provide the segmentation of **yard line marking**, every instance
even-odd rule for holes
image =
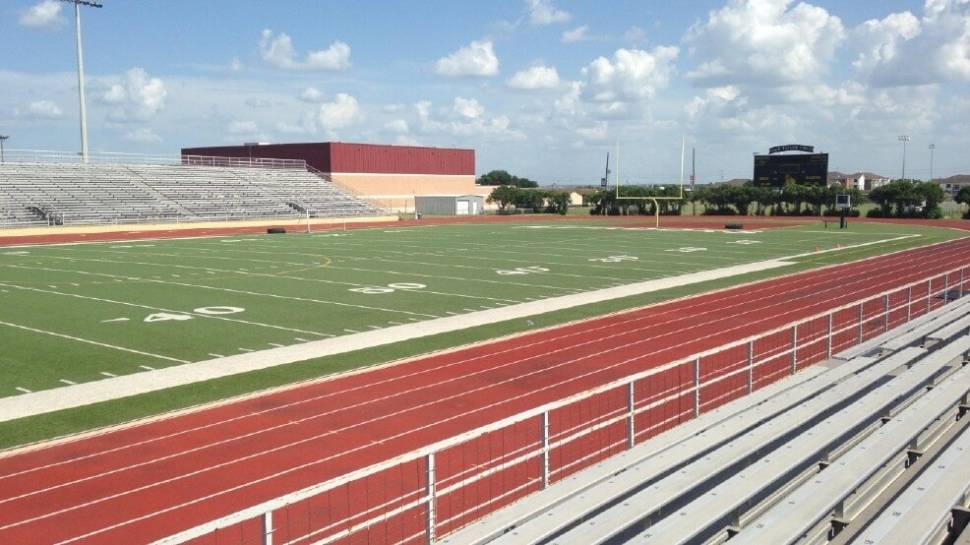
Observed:
[[[82,299],[122,305],[158,311],[226,321],[294,332],[310,334],[318,336],[323,336],[320,332],[311,331],[265,323],[245,320],[223,316],[213,315],[169,309],[109,299],[70,293],[66,293],[4,283],[1,286],[22,290],[38,292]]]
[[[277,343],[267,343],[271,346],[278,347],[284,347],[285,345]]]
[[[350,333],[359,333],[359,331],[358,330],[350,329],[344,329],[345,332]]]
[[[386,322],[389,324],[396,325],[403,325],[403,322],[391,321]],[[454,313],[449,313],[452,314],[456,314]]]
[[[453,311],[446,311],[446,314],[451,315],[456,315],[459,314]],[[388,323],[392,323],[394,322],[390,322]]]
[[[403,310],[318,299],[283,295],[222,287],[165,280],[145,280],[156,283],[220,291],[287,300],[292,300],[364,309],[426,317],[436,319],[437,315],[419,313]],[[115,278],[115,274],[61,269],[49,267],[31,267],[15,265],[0,265],[5,267],[29,270],[43,270],[55,272],[68,272],[93,276],[101,276]],[[97,259],[86,259],[82,261],[91,261],[103,263],[126,263],[121,261]],[[254,273],[248,273],[258,276],[264,276],[276,279],[280,277],[275,275]],[[318,280],[287,276],[286,278],[298,280],[316,281]],[[294,331],[319,335],[318,332],[291,329]],[[145,265],[159,265],[147,263],[133,263]],[[178,266],[182,268],[191,268],[193,267]],[[65,259],[62,257],[53,257],[57,259]],[[233,271],[220,271],[229,273]],[[142,308],[154,308],[145,306]],[[178,265],[164,265],[168,266],[176,266]]]
[[[222,358],[226,356],[224,356],[220,354],[212,353],[208,353],[209,356],[211,356],[215,358]]]
[[[117,375],[109,372],[105,372],[104,371],[100,372],[101,375],[112,378],[117,377]]]
[[[119,318],[103,320],[102,319],[101,323],[110,323],[123,322],[130,321],[129,318],[121,317],[123,318]]]
[[[88,344],[151,357],[181,363],[190,363],[189,361],[162,355],[147,352],[87,339],[55,332],[3,321],[0,321],[0,325],[41,334],[62,338]]]
[[[244,352],[254,352],[254,350],[253,349],[243,348],[238,348],[239,351]]]
[[[155,368],[147,365],[139,365],[139,368],[149,371],[155,370]]]
[[[60,379],[59,381],[67,385],[76,385],[77,383],[73,381],[65,379]]]
[[[383,329],[381,326],[371,325],[368,326],[368,327],[374,330]]]
[[[27,394],[32,393],[32,391],[28,389],[21,387],[20,388],[19,386],[14,388],[22,393]]]
[[[296,337],[293,339],[299,342],[309,342],[307,339],[299,338],[300,337]]]

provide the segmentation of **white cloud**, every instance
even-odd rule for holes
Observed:
[[[129,70],[116,82],[108,84],[108,89],[100,96],[101,102],[116,107],[112,114],[112,118],[119,121],[134,120],[145,120],[154,116],[164,108],[168,92],[164,83],[160,78],[152,77],[143,69],[138,66]]]
[[[650,51],[635,49],[617,49],[612,58],[599,57],[581,71],[589,79],[586,91],[595,102],[613,102],[653,98],[657,91],[667,86],[671,77],[675,70],[675,62],[679,51],[677,47],[669,46],[659,46]]]
[[[579,136],[585,140],[598,141],[602,141],[606,139],[608,135],[608,122],[604,121],[600,121],[591,126],[577,128],[575,131]]]
[[[350,66],[351,47],[345,43],[340,41],[335,41],[326,50],[309,51],[304,61],[299,61],[291,39],[285,32],[275,36],[271,29],[264,29],[261,34],[261,38],[259,46],[262,57],[266,62],[278,68],[290,70],[344,70]]]
[[[318,89],[314,87],[308,87],[300,94],[299,98],[301,101],[308,102],[319,102],[323,101],[324,97],[323,93]]]
[[[559,9],[554,6],[551,0],[526,0],[530,24],[537,26],[542,26],[551,24],[568,22],[571,17],[569,13]]]
[[[805,3],[800,3],[789,9],[792,0],[732,0],[725,7],[709,12],[707,20],[692,25],[685,36],[691,54],[699,63],[686,77],[705,87],[741,83],[748,85],[775,86],[820,79],[825,72],[845,34],[841,20],[824,9]]]
[[[149,143],[157,143],[162,141],[162,138],[149,128],[141,128],[125,133],[124,140],[132,142],[148,144]]]
[[[421,132],[428,133],[439,133],[466,138],[478,136],[483,137],[500,137],[510,139],[523,139],[527,136],[522,132],[511,127],[511,119],[505,115],[489,117],[485,113],[485,108],[475,99],[468,99],[461,97],[455,97],[452,107],[435,109],[430,101],[424,100],[415,103],[414,107],[419,119]]]
[[[248,135],[256,134],[259,130],[256,122],[251,120],[237,120],[232,122],[228,125],[227,129],[230,134],[239,135],[239,134]]]
[[[57,0],[43,0],[25,10],[21,14],[18,21],[21,26],[32,28],[50,28],[57,27],[63,24],[64,20],[60,15],[63,3]]]
[[[573,29],[564,31],[561,33],[561,41],[564,43],[572,43],[590,40],[591,38],[588,33],[589,28],[586,24]]]
[[[876,19],[867,20],[852,31],[853,43],[858,53],[853,65],[864,79],[877,86],[916,85],[951,80],[970,80],[970,0],[927,0],[922,19],[909,12],[893,13],[880,20]]]
[[[473,41],[468,45],[445,57],[438,59],[435,64],[435,72],[440,75],[455,76],[493,76],[498,73],[499,61],[494,51],[492,41]]]
[[[637,43],[644,41],[646,38],[646,33],[643,29],[638,26],[634,26],[624,32],[624,40],[628,42]]]
[[[63,112],[59,106],[53,102],[48,100],[41,100],[28,103],[24,109],[19,108],[15,109],[15,115],[31,119],[57,119],[62,117]]]
[[[581,81],[570,81],[567,85],[567,92],[558,99],[554,100],[554,108],[557,113],[564,114],[574,115],[579,112],[580,104],[580,99],[584,85]]]
[[[358,102],[355,97],[342,93],[338,93],[332,102],[321,103],[318,114],[318,120],[321,127],[328,130],[334,130],[346,127],[354,123],[359,119],[360,113]]]
[[[238,72],[242,70],[243,66],[241,60],[237,57],[233,57],[230,62],[230,70],[234,72]]]
[[[481,117],[485,111],[484,107],[474,98],[468,99],[461,97],[456,97],[454,100],[453,111],[460,116],[467,119],[476,119]]]
[[[409,132],[409,127],[407,122],[403,119],[395,119],[385,124],[384,127],[389,131],[397,133],[404,134]]]
[[[559,76],[555,67],[539,66],[520,71],[515,74],[508,80],[507,85],[513,89],[528,90],[550,89],[558,86],[560,82]]]

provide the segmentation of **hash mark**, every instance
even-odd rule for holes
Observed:
[[[107,377],[116,377],[117,375],[107,372],[102,371],[100,374]]]

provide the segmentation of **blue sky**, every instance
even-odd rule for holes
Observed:
[[[82,8],[91,151],[176,154],[179,147],[256,141],[283,142],[337,140],[476,148],[479,172],[499,167],[549,183],[582,183],[598,178],[606,151],[621,143],[621,176],[631,181],[662,182],[677,177],[681,134],[697,149],[700,181],[750,176],[751,153],[781,143],[805,143],[830,153],[832,169],[898,174],[900,163],[899,133],[912,136],[907,172],[928,177],[928,143],[936,143],[935,176],[970,171],[970,0],[799,2],[771,0],[569,2],[565,0],[500,0],[488,2],[164,1],[104,0],[104,9]],[[52,0],[5,0],[0,7],[0,31],[6,48],[0,70],[0,133],[11,135],[11,148],[73,151],[79,149],[72,6]]]

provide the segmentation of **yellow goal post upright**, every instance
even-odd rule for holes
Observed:
[[[620,157],[619,142],[617,142],[616,157],[615,182],[615,198],[617,201],[624,200],[637,200],[648,199],[652,201],[655,209],[655,224],[656,228],[660,228],[660,210],[659,201],[669,201],[678,200],[682,201],[684,197],[683,187],[684,175],[684,158],[686,142],[686,138],[684,135],[682,142],[680,164],[679,191],[679,196],[652,196],[646,197],[620,196]]]

